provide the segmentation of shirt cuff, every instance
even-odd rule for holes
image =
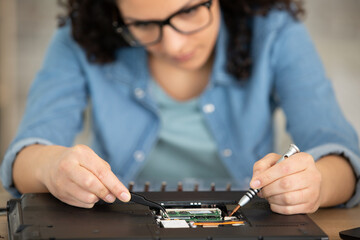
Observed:
[[[320,159],[321,157],[332,154],[340,155],[345,157],[349,162],[352,166],[354,172],[356,176],[356,187],[355,192],[351,198],[350,200],[349,200],[345,203],[342,205],[348,208],[353,207],[359,203],[360,201],[360,180],[359,182],[360,174],[360,159],[359,155],[358,155],[349,149],[341,145],[337,144],[325,144],[327,145],[323,145],[307,150],[306,152],[312,155],[315,160],[316,161]]]
[[[18,153],[24,148],[30,145],[36,144],[47,145],[55,145],[49,141],[45,139],[37,138],[27,138],[16,142],[12,144],[6,153],[1,166],[1,180],[4,187],[7,191],[15,197],[20,197],[21,193],[15,188],[13,180],[13,174],[12,167],[13,169],[13,164]]]

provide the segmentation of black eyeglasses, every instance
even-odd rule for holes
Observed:
[[[153,20],[149,21],[135,21],[131,23],[118,26],[118,22],[114,21],[114,26],[117,32],[121,34],[128,43],[132,46],[148,46],[160,42],[162,38],[163,32],[162,28],[167,25],[171,26],[175,30],[183,34],[190,34],[198,32],[209,26],[212,21],[212,15],[210,9],[212,4],[212,0],[207,1],[185,9],[182,9],[168,17],[168,18],[162,21]]]

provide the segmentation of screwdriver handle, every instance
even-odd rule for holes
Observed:
[[[240,200],[239,199],[238,205],[242,207],[243,206],[249,202],[250,200],[254,198],[254,196],[262,189],[256,189],[250,188]],[[290,144],[290,145],[287,151],[276,163],[276,164],[295,154],[296,153],[300,152],[299,148],[294,144]]]

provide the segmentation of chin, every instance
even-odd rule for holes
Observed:
[[[207,61],[203,59],[191,59],[191,60],[183,62],[174,62],[174,65],[179,68],[185,70],[191,71],[195,71],[200,69],[205,65]]]
[[[195,71],[200,69],[203,65],[204,64],[195,64],[197,65],[193,64],[177,64],[177,67],[182,69],[184,70],[191,71]]]

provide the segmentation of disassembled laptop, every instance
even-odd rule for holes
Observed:
[[[230,186],[224,191],[215,191],[215,184],[211,185],[210,191],[199,191],[196,185],[193,191],[183,191],[183,186],[180,182],[177,191],[166,191],[164,183],[160,191],[156,192],[149,191],[149,183],[143,191],[132,192],[132,202],[126,203],[118,201],[112,204],[100,201],[91,209],[86,209],[74,207],[61,202],[50,194],[43,193],[35,194],[24,194],[21,199],[13,199],[8,202],[8,231],[10,240],[31,239],[43,240],[56,239],[70,240],[77,239],[178,239],[189,239],[193,240],[208,239],[294,239],[328,240],[327,235],[305,214],[287,216],[273,213],[265,200],[257,197],[246,206],[228,217],[237,205],[237,198],[245,193],[244,191],[231,191]]]

